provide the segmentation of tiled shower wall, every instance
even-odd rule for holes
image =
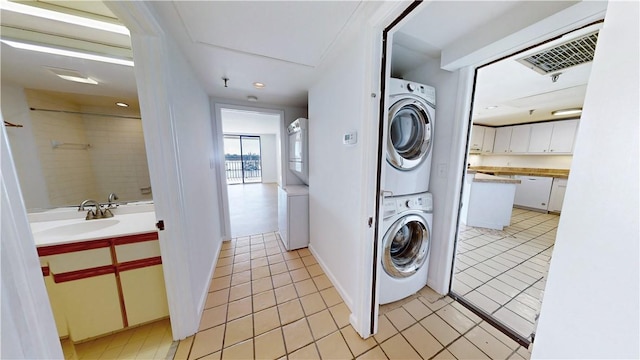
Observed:
[[[109,193],[114,192],[123,200],[142,200],[151,199],[151,194],[142,194],[140,189],[150,185],[141,121],[137,119],[125,119],[113,117],[102,117],[39,111],[30,111],[33,127],[33,131],[43,172],[46,179],[50,202],[52,206],[76,205],[85,199],[94,199],[100,202],[106,202]],[[114,113],[110,109],[81,107],[67,100],[53,96],[49,93],[25,89],[25,93],[29,107],[95,113]],[[52,140],[60,143],[83,144],[91,144],[90,149],[83,149],[79,146],[65,146],[53,149]]]

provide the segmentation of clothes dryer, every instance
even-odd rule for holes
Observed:
[[[380,248],[379,277],[379,303],[383,304],[399,300],[412,295],[425,286],[427,282],[431,237],[433,203],[431,193],[423,193],[405,196],[388,197],[383,200],[383,226],[385,232],[379,243]]]
[[[420,193],[428,191],[429,187],[435,118],[435,105],[436,101],[435,88],[430,86],[400,79],[391,78],[388,83],[391,104],[388,114],[388,134],[386,142],[386,160],[385,179],[383,190],[395,196]]]

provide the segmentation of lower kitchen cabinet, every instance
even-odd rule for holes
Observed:
[[[120,329],[124,328],[115,274],[107,274],[93,277],[59,283],[55,284],[63,306],[70,339],[75,342],[94,337]]]
[[[169,316],[162,264],[130,270],[120,272],[120,277],[124,299],[125,308],[127,313],[128,325],[131,326],[151,321],[157,319]]]
[[[516,186],[516,195],[515,193],[514,205],[535,209],[547,211],[553,178],[549,177],[531,176],[524,176],[518,175],[514,177],[522,182]]]
[[[567,179],[554,178],[553,181],[549,203],[548,211],[556,212],[560,212],[562,208],[567,184]]]

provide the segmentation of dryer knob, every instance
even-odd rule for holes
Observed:
[[[412,93],[415,89],[415,85],[411,83],[407,83],[407,90],[411,91]]]
[[[411,200],[407,200],[405,204],[407,208],[411,208],[412,202]]]

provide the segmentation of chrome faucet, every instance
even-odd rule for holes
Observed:
[[[108,204],[107,209],[111,208],[114,204],[114,201],[119,199],[117,195],[114,193],[110,193],[108,197]]]
[[[88,220],[113,217],[113,215],[109,209],[103,210],[100,204],[96,201],[91,199],[87,199],[82,202],[79,207],[78,211],[84,211],[86,206],[95,206],[95,212],[90,209],[87,212],[85,219]]]

